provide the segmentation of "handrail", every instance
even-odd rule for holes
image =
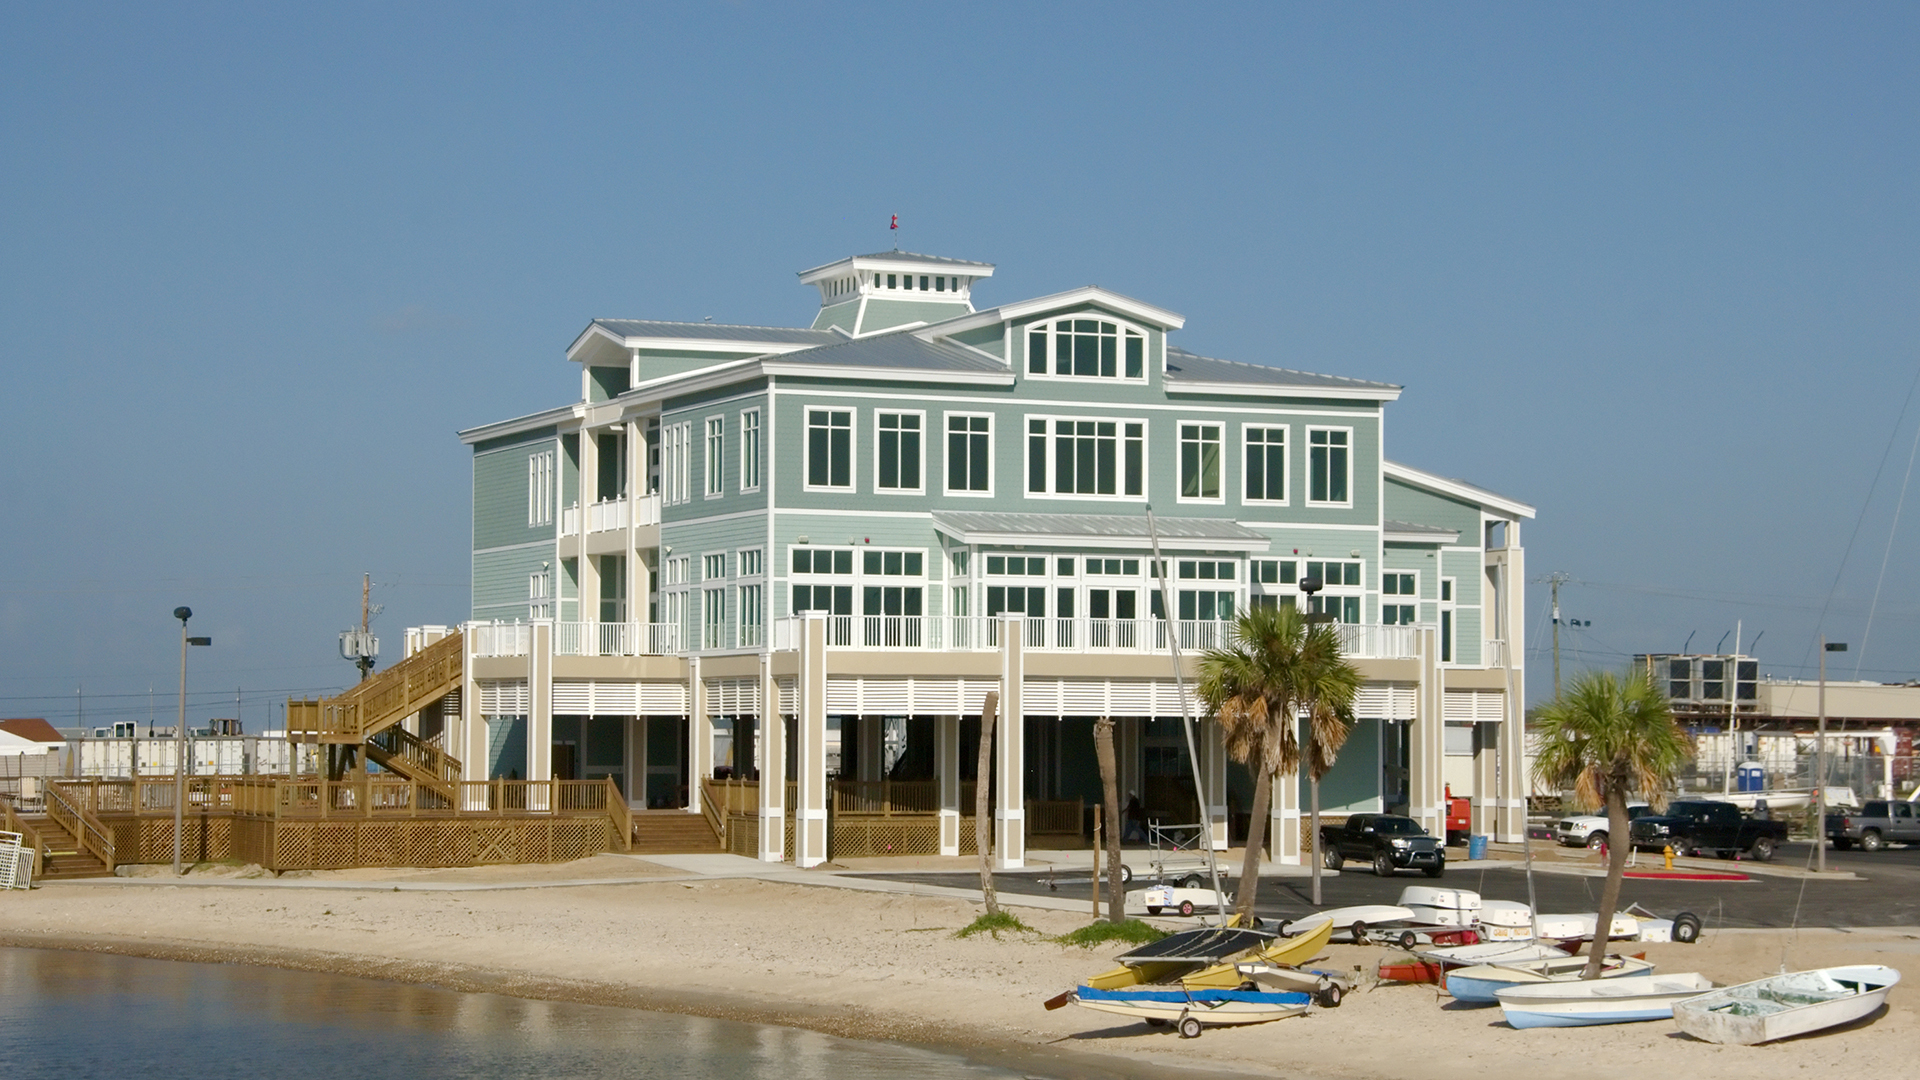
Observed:
[[[300,734],[346,736],[358,742],[402,720],[428,703],[432,693],[460,680],[464,669],[463,633],[456,631],[337,697],[311,705],[289,701],[287,715],[288,731]]]
[[[608,812],[623,851],[632,851],[633,823],[631,810],[623,794],[611,776],[603,777],[606,787],[606,803]]]
[[[75,805],[61,783],[48,783],[47,809],[51,818],[73,835],[80,847],[92,853],[110,871],[116,867],[115,844],[111,835],[91,811]]]
[[[404,728],[396,726],[375,734],[368,739],[368,745],[389,760],[378,762],[385,767],[391,761],[396,761],[422,774],[413,778],[449,785],[462,779],[463,764],[436,745],[420,739]]]
[[[726,816],[716,797],[717,788],[723,800],[726,796],[725,782],[716,780],[710,777],[702,777],[701,782],[702,795],[701,806],[703,815],[719,840],[722,850],[726,850]]]

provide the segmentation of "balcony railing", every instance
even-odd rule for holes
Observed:
[[[556,624],[554,648],[555,655],[572,656],[613,656],[672,655],[681,651],[681,634],[679,625],[667,623],[639,623],[569,622]]]
[[[526,656],[531,649],[532,625],[517,622],[477,622],[469,624],[465,629],[471,635],[472,655],[476,657]]]
[[[599,501],[586,507],[586,531],[590,533],[626,529],[630,523],[636,528],[659,524],[661,501],[658,493],[650,493],[631,502],[625,497]],[[578,533],[580,525],[580,507],[577,503],[561,510],[560,533],[566,535]]]

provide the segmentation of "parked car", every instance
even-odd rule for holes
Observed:
[[[1404,815],[1370,814],[1353,814],[1344,824],[1323,826],[1321,837],[1326,868],[1339,870],[1349,858],[1368,861],[1379,876],[1390,877],[1399,869],[1419,869],[1429,877],[1443,876],[1446,856],[1443,843],[1426,832],[1417,821]]]
[[[1868,800],[1859,810],[1827,814],[1825,821],[1825,833],[1837,850],[1846,850],[1856,844],[1864,851],[1875,853],[1891,842],[1907,844],[1920,843],[1920,807],[1909,801]]]
[[[1786,822],[1751,818],[1732,803],[1688,798],[1671,803],[1664,814],[1647,814],[1632,822],[1630,829],[1630,841],[1636,848],[1657,851],[1670,845],[1679,854],[1710,853],[1723,857],[1741,854],[1760,862],[1770,861],[1780,844],[1788,838],[1788,827]]]
[[[1576,815],[1559,819],[1554,828],[1554,840],[1565,846],[1597,848],[1604,846],[1608,842],[1609,818],[1604,814],[1594,815]],[[1628,804],[1627,810],[1629,823],[1649,813],[1651,808],[1645,803]]]

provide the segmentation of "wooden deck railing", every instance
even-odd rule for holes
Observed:
[[[4,830],[21,834],[23,846],[35,852],[35,874],[44,873],[52,853],[50,847],[35,828],[23,820],[18,814],[11,797],[0,798],[0,806],[4,811]]]
[[[287,712],[288,732],[293,735],[314,737],[325,742],[360,742],[411,715],[456,687],[463,676],[464,650],[462,633],[454,632],[337,697],[315,702],[289,700]]]
[[[719,842],[722,850],[727,850],[726,825],[726,791],[723,785],[727,782],[703,777],[701,783],[702,798],[701,803],[702,813]]]
[[[464,768],[462,762],[434,744],[422,740],[402,727],[395,726],[371,736],[367,741],[368,754],[381,766],[412,779],[439,786],[450,800],[453,795],[452,785],[460,781]]]
[[[85,805],[84,796],[77,799],[66,791],[63,782],[50,782],[47,786],[46,806],[49,816],[59,825],[73,835],[80,847],[94,855],[110,872],[116,865],[115,843],[111,833]]]
[[[1050,801],[1032,800],[1025,804],[1026,829],[1030,834],[1075,835],[1082,834],[1084,826],[1084,805],[1079,801]]]

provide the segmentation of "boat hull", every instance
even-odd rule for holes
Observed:
[[[1878,965],[1862,965],[1811,970],[1783,975],[1717,990],[1675,1003],[1672,1015],[1679,1030],[1704,1041],[1736,1045],[1752,1045],[1815,1032],[1864,1018],[1879,1009],[1900,977],[1898,970]]]
[[[1578,981],[1587,964],[1587,957],[1565,957],[1498,965],[1491,964],[1459,968],[1448,971],[1445,981],[1446,989],[1458,1001],[1480,1004],[1495,1004],[1501,989],[1521,985]],[[1602,979],[1649,974],[1653,965],[1644,960],[1628,957],[1608,956],[1601,973]]]
[[[1092,1010],[1170,1025],[1190,1017],[1205,1026],[1223,1026],[1261,1023],[1303,1014],[1308,1010],[1311,999],[1306,993],[1221,990],[1190,992],[1174,990],[1102,990],[1084,985],[1075,991],[1073,1003]]]
[[[1606,980],[1516,985],[1499,989],[1496,994],[1508,1024],[1516,1028],[1589,1026],[1671,1019],[1675,1002],[1713,990],[1712,981],[1696,973],[1626,976]]]
[[[1225,990],[1237,987],[1244,979],[1238,968],[1240,964],[1261,963],[1277,966],[1296,966],[1311,960],[1327,945],[1334,924],[1329,920],[1321,919],[1293,937],[1276,939],[1266,946],[1255,950],[1239,961],[1222,963],[1179,980],[1187,990],[1216,989]],[[1301,925],[1309,922],[1303,918]]]

